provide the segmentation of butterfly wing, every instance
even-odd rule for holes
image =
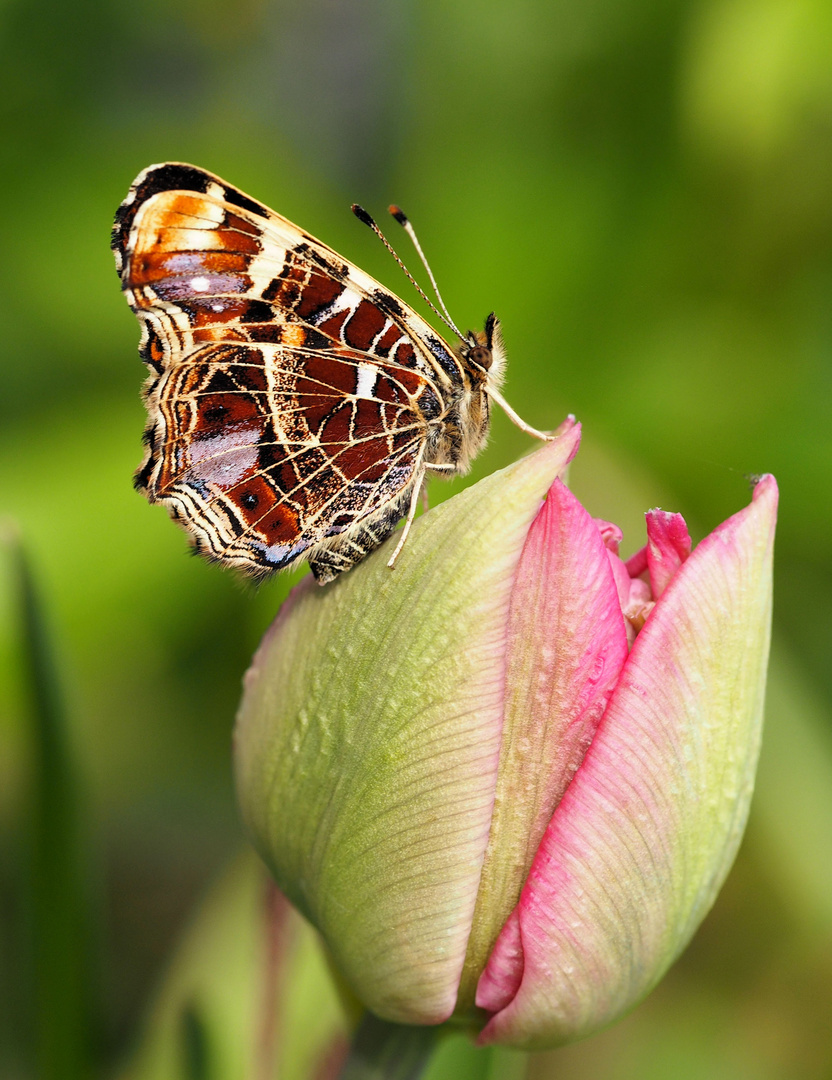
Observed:
[[[375,543],[393,528],[420,472],[430,422],[440,416],[460,374],[457,359],[420,317],[371,278],[294,225],[211,174],[189,165],[153,165],[138,177],[116,217],[112,244],[126,297],[144,328],[139,352],[152,373],[144,394],[149,413],[148,452],[135,480],[151,501],[163,503],[191,534],[201,553],[256,574],[280,568],[364,523],[385,522],[371,534]]]

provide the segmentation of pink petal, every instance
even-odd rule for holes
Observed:
[[[630,578],[637,578],[647,571],[647,547],[644,546],[627,559],[625,564]]]
[[[628,573],[626,565],[617,554],[608,549],[607,553],[610,566],[615,583],[620,607],[624,611],[629,605],[633,580]]]
[[[648,541],[646,549],[647,564],[654,601],[658,600],[679,568],[691,553],[691,539],[682,514],[666,512],[658,509],[647,511],[646,518]]]
[[[618,554],[623,535],[621,529],[616,525],[603,519],[597,518],[594,520],[600,532],[608,554],[608,558],[615,582],[619,601],[622,611],[626,611],[630,601],[631,579],[627,565],[621,559]]]
[[[620,528],[613,523],[596,517],[595,523],[598,527],[605,545],[609,551],[617,555],[619,551],[620,544],[623,538],[623,534]]]
[[[775,480],[768,475],[756,487],[752,504],[718,527],[679,568],[634,645],[593,744],[547,828],[516,910],[498,940],[480,984],[479,1004],[495,1012],[480,1039],[530,1048],[555,1045],[581,1037],[613,1021],[643,997],[684,947],[712,903],[732,863],[747,817],[759,744],[769,640],[772,549],[777,500]],[[505,991],[520,972],[519,986],[510,1001]]]
[[[522,980],[525,960],[521,932],[519,907],[514,908],[502,929],[498,940],[499,948],[492,953],[487,966],[479,980],[476,993],[476,1004],[490,1012],[498,1012],[508,1006],[517,992]]]
[[[515,905],[538,846],[554,810],[585,755],[628,654],[626,632],[607,550],[597,524],[560,480],[554,480],[545,503],[529,531],[516,574],[511,600],[506,675],[505,715],[495,805],[458,1009],[473,1001],[475,985],[500,930]]]

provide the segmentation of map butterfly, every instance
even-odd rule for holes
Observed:
[[[207,171],[184,163],[151,165],[137,177],[115,217],[112,244],[124,294],[143,327],[139,354],[151,372],[143,393],[150,419],[144,435],[147,450],[134,482],[151,503],[161,503],[188,532],[199,554],[260,577],[305,557],[321,585],[350,568],[390,536],[403,516],[408,518],[391,565],[404,542],[427,473],[463,474],[487,438],[490,399],[500,404],[516,424],[537,437],[549,437],[523,424],[499,394],[505,359],[498,320],[490,314],[481,333],[468,332],[452,349],[416,312],[364,272],[284,218]],[[418,244],[406,218],[397,208],[390,208]],[[355,214],[381,234],[368,214],[355,206]]]

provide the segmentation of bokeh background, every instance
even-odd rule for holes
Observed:
[[[139,170],[153,162],[184,159],[213,170],[304,226],[419,306],[391,259],[348,210],[358,200],[380,219],[394,200],[413,218],[456,321],[478,328],[492,308],[502,318],[510,356],[506,396],[530,423],[550,428],[571,410],[586,426],[573,482],[594,513],[621,521],[628,553],[644,541],[639,512],[654,504],[685,512],[696,539],[749,499],[746,473],[775,472],[782,492],[776,571],[775,639],[766,747],[748,835],[724,893],[684,957],[652,997],[619,1026],[582,1044],[531,1059],[452,1046],[431,1076],[584,1080],[827,1080],[832,1074],[832,4],[826,0],[225,0],[4,0],[0,6],[0,514],[16,523],[27,551],[57,675],[56,693],[38,706],[23,638],[18,566],[10,553],[0,565],[0,1078],[114,1076],[167,1026],[154,1077],[244,1077],[205,1048],[222,1040],[170,987],[188,956],[238,1004],[253,969],[227,960],[251,928],[243,901],[259,871],[244,860],[230,774],[230,733],[243,670],[293,578],[286,576],[256,591],[187,555],[183,534],[131,490],[143,424],[136,324],[120,294],[107,241],[112,214]],[[474,480],[526,452],[530,441],[499,415]],[[316,1017],[330,997],[310,989]],[[388,229],[415,269],[404,235]],[[191,913],[219,878],[198,921]],[[434,502],[456,489],[437,480]]]

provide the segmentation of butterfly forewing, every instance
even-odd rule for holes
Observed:
[[[392,530],[420,473],[429,424],[443,413],[448,396],[461,379],[458,359],[418,315],[371,278],[295,226],[216,177],[192,166],[171,164],[151,167],[138,177],[115,219],[113,245],[126,297],[144,326],[140,353],[153,373],[145,391],[149,417],[147,457],[137,473],[137,485],[185,525],[202,553],[257,574],[286,565],[306,551],[311,561],[315,549],[366,524],[343,569]]]

